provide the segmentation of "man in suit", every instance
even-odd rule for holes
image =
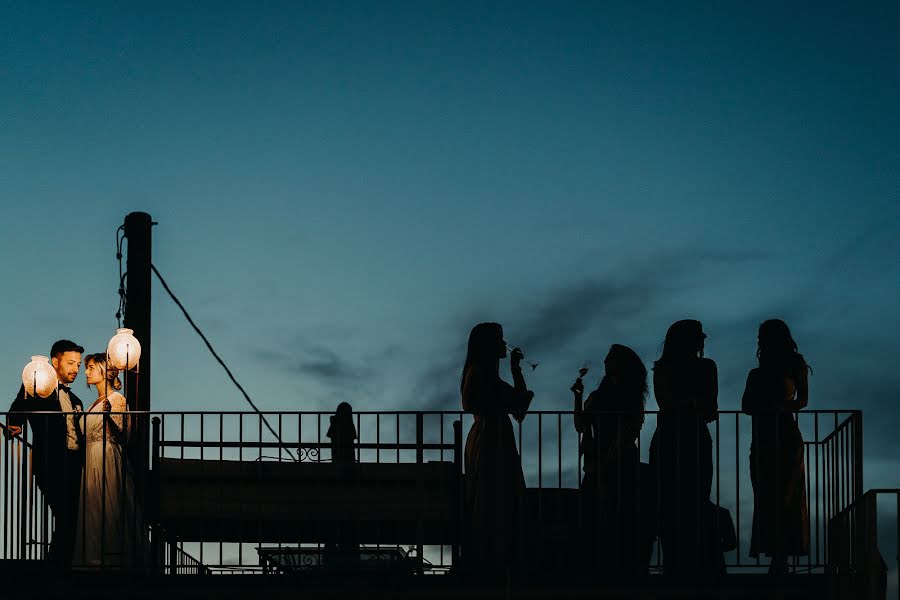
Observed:
[[[81,420],[75,416],[49,413],[64,413],[83,412],[83,403],[68,387],[76,378],[81,365],[84,348],[69,340],[58,340],[51,348],[51,363],[56,371],[59,384],[57,390],[46,398],[29,395],[26,399],[24,385],[19,391],[9,410],[10,414],[8,418],[8,434],[20,436],[27,416],[31,435],[27,439],[32,446],[32,472],[56,520],[49,553],[51,561],[64,568],[71,565],[74,537],[77,522],[78,500],[81,476],[84,462],[84,438]],[[48,414],[22,414],[40,411]]]

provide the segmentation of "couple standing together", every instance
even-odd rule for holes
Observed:
[[[21,435],[26,419],[31,429],[32,471],[54,518],[53,534],[49,552],[49,559],[59,567],[132,567],[140,563],[138,539],[142,539],[142,525],[135,499],[133,480],[124,452],[129,430],[126,399],[118,391],[121,387],[116,368],[107,368],[106,354],[91,354],[84,357],[85,376],[88,387],[96,387],[97,397],[88,410],[70,388],[81,367],[84,348],[69,340],[58,340],[51,348],[51,361],[59,381],[58,389],[46,398],[30,395],[21,387],[9,411],[7,431],[12,435]]]

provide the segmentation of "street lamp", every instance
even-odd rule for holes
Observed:
[[[114,336],[110,339],[107,350],[108,362],[117,369],[122,370],[126,370],[137,369],[141,353],[141,348],[140,344],[133,334],[133,330],[126,328],[119,328]]]
[[[49,397],[57,388],[58,384],[57,373],[50,363],[48,357],[40,355],[33,355],[29,363],[24,368],[22,374],[22,379],[26,397],[30,395],[45,398]]]

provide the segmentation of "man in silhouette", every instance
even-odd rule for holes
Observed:
[[[80,420],[75,416],[62,413],[83,412],[83,403],[68,387],[76,378],[81,366],[83,348],[70,340],[58,340],[51,348],[51,362],[58,376],[58,388],[47,398],[30,395],[26,398],[24,386],[20,386],[18,393],[9,410],[8,435],[21,435],[26,418],[30,426],[30,438],[26,438],[32,446],[31,469],[56,520],[49,553],[51,561],[61,568],[70,567],[77,519],[79,489],[84,459],[84,439]],[[49,414],[23,414],[37,411]]]

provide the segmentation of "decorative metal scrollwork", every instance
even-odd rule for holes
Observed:
[[[299,448],[298,455],[298,462],[303,462],[307,461],[311,462],[318,461],[319,455],[319,448]]]

